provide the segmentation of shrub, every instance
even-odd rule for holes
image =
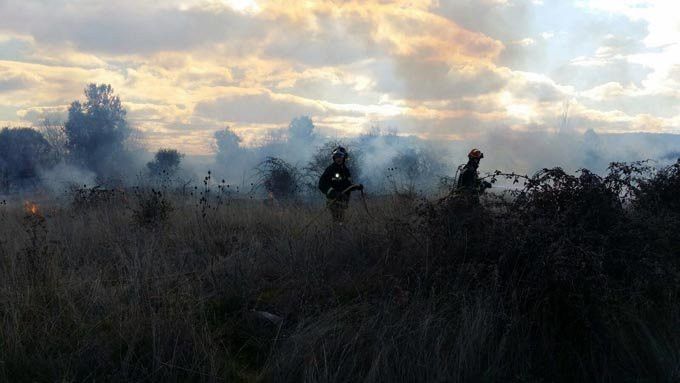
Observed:
[[[137,202],[135,207],[132,210],[134,222],[142,227],[157,226],[168,220],[170,214],[174,209],[172,202],[167,198],[163,192],[153,189],[147,190],[145,189],[135,188],[135,194]]]

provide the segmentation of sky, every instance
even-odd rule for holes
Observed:
[[[526,132],[568,131],[680,133],[680,13],[674,1],[585,0],[571,1],[529,0],[331,0],[323,1],[209,0],[130,0],[106,1],[82,0],[0,0],[0,126],[30,126],[47,117],[64,119],[69,103],[82,98],[87,83],[110,83],[127,108],[130,123],[142,131],[149,148],[174,147],[190,154],[210,153],[212,133],[229,126],[250,145],[256,145],[275,129],[285,128],[295,116],[310,115],[319,130],[330,136],[352,136],[375,126],[430,140],[471,140],[498,129]]]

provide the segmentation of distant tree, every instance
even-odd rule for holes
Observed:
[[[242,140],[229,126],[224,129],[216,132],[214,134],[217,162],[221,163],[230,160],[239,155],[242,151],[241,144]]]
[[[592,129],[589,129],[584,132],[582,144],[583,156],[583,166],[589,169],[593,169],[597,171],[602,170],[605,164],[601,153],[603,152],[603,145],[602,140],[598,134]]]
[[[86,102],[74,101],[68,109],[68,119],[64,126],[65,133],[68,139],[68,148],[72,159],[82,166],[93,171],[99,176],[109,176],[112,169],[118,169],[125,154],[125,143],[132,133],[126,121],[126,111],[123,107],[118,96],[115,96],[112,87],[108,85],[89,84],[85,89]]]
[[[259,162],[264,158],[268,157],[285,158],[287,162],[296,163],[303,163],[307,161],[314,151],[317,142],[317,136],[313,122],[308,116],[301,116],[293,119],[290,123],[287,128],[281,129],[275,128],[268,131],[262,139],[258,140],[259,144],[257,148],[253,148],[253,154]]]
[[[395,127],[391,127],[383,128],[376,125],[372,125],[363,133],[357,138],[358,144],[364,146],[369,145],[374,142],[380,141],[388,145],[397,145],[399,141],[398,131]]]
[[[215,142],[214,144],[215,150],[216,170],[228,183],[245,185],[249,175],[261,160],[258,158],[253,150],[241,146],[242,139],[229,127],[214,133]]]
[[[38,175],[39,170],[49,168],[56,163],[56,155],[52,147],[47,141],[38,131],[28,128],[21,128],[11,129],[5,128],[0,131],[0,186],[5,192],[14,187],[20,187],[37,184],[39,180]]]
[[[288,129],[289,135],[289,139],[292,140],[302,141],[303,140],[308,141],[313,140],[315,127],[310,117],[306,116],[301,116],[293,119],[290,123]]]
[[[154,160],[147,163],[147,167],[152,175],[153,176],[163,175],[168,176],[172,176],[176,173],[180,166],[181,160],[185,156],[178,151],[179,150],[166,148],[167,149],[159,149],[154,156]]]
[[[425,148],[411,147],[406,147],[400,151],[391,159],[387,175],[394,192],[405,193],[413,193],[419,190],[423,191],[435,185],[435,179],[445,170],[445,165],[438,160],[435,155]]]
[[[59,161],[60,161],[66,158],[68,154],[68,139],[63,122],[47,118],[41,121],[40,125],[37,129],[43,136],[51,146]]]

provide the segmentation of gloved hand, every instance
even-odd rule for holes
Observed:
[[[360,191],[364,189],[364,188],[363,184],[355,184],[354,187],[355,190],[359,190]]]
[[[492,188],[492,184],[491,183],[487,181],[483,181],[482,184],[483,189],[487,189]]]

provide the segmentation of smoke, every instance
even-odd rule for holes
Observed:
[[[600,134],[591,128],[583,133],[573,129],[554,129],[550,131],[518,131],[508,128],[488,128],[476,139],[449,141],[432,141],[413,136],[399,134],[395,129],[383,130],[374,127],[357,136],[330,136],[322,134],[308,116],[294,118],[287,128],[271,131],[259,146],[249,147],[244,145],[236,132],[228,128],[216,132],[214,139],[215,157],[186,157],[192,166],[196,179],[200,179],[211,169],[215,178],[246,191],[258,181],[256,168],[268,158],[280,158],[299,171],[306,186],[303,190],[313,197],[317,196],[315,187],[318,177],[331,162],[331,150],[340,144],[349,150],[348,165],[352,171],[355,182],[363,183],[371,193],[384,193],[413,191],[431,195],[437,192],[442,177],[453,177],[458,167],[467,161],[467,153],[473,148],[479,148],[485,155],[479,170],[481,174],[498,170],[530,175],[544,168],[560,167],[569,173],[585,168],[599,174],[605,173],[609,163],[652,159],[660,166],[675,161],[673,156],[680,144],[680,136],[667,134]]]
[[[272,131],[260,146],[246,147],[236,132],[228,128],[216,132],[213,138],[214,155],[178,157],[177,172],[172,178],[176,185],[198,184],[210,169],[214,180],[222,181],[244,192],[250,191],[257,180],[257,167],[268,158],[279,158],[292,165],[299,173],[304,184],[303,193],[317,198],[315,185],[323,169],[331,163],[331,150],[340,144],[349,150],[349,164],[356,182],[364,184],[371,193],[416,192],[431,195],[437,192],[441,178],[454,176],[459,165],[465,163],[470,149],[479,148],[485,155],[479,170],[481,174],[495,170],[531,174],[543,168],[560,167],[571,173],[583,167],[602,175],[610,163],[651,159],[661,166],[674,162],[679,157],[680,135],[664,134],[599,134],[591,128],[584,133],[566,129],[549,132],[523,132],[505,128],[488,129],[475,140],[433,141],[400,134],[394,129],[388,131],[372,128],[361,135],[350,137],[334,137],[321,134],[310,117],[302,116],[292,120],[287,128]],[[95,186],[100,182],[100,175],[86,168],[62,159],[54,165],[37,167],[38,176],[44,190],[57,195],[74,187]],[[128,154],[129,161],[118,163],[115,170],[125,185],[142,185],[144,176],[149,174],[146,164],[153,155],[145,150],[139,149]]]
[[[71,165],[61,162],[50,169],[40,171],[40,178],[44,189],[53,195],[62,195],[74,188],[87,187],[92,187],[96,185],[96,173],[77,166]]]
[[[381,193],[402,187],[424,191],[433,189],[440,177],[451,173],[447,148],[412,136],[400,136],[394,131],[382,131],[376,128],[356,137],[330,137],[320,134],[309,117],[294,118],[288,128],[272,133],[262,145],[255,147],[246,147],[241,145],[241,141],[231,129],[219,130],[215,135],[216,156],[212,168],[218,179],[225,179],[227,183],[247,189],[250,184],[260,182],[254,175],[259,174],[255,169],[268,158],[280,158],[300,171],[308,192],[315,193],[318,178],[325,168],[331,164],[331,153],[334,147],[343,145],[349,152],[348,165],[355,181],[362,183],[371,191]]]

